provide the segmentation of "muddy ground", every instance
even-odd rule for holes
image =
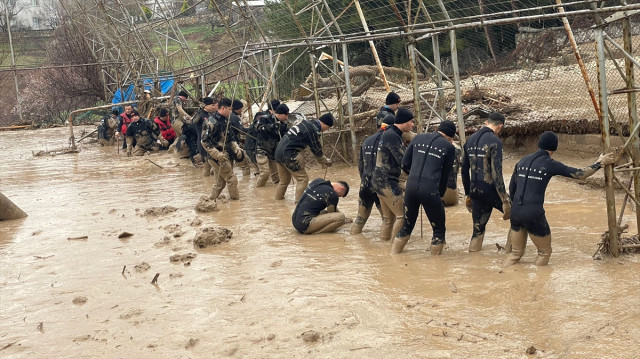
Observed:
[[[161,169],[142,158],[126,158],[113,147],[85,146],[79,154],[32,158],[31,151],[56,148],[66,144],[67,128],[35,131],[0,133],[0,149],[5,157],[0,165],[0,190],[30,215],[27,219],[0,223],[0,356],[4,358],[187,358],[208,357],[265,358],[637,358],[640,345],[640,286],[640,256],[629,255],[601,260],[591,259],[606,225],[604,192],[570,181],[553,179],[548,190],[546,209],[552,231],[554,252],[549,267],[533,267],[534,247],[530,242],[521,264],[501,272],[504,256],[495,246],[504,243],[508,224],[495,216],[490,221],[482,253],[467,254],[472,219],[463,206],[447,208],[447,245],[441,257],[430,257],[427,251],[431,232],[425,216],[422,237],[419,224],[402,256],[390,257],[390,244],[377,241],[380,218],[373,214],[362,235],[350,236],[346,225],[335,234],[305,236],[295,232],[289,222],[294,205],[291,187],[284,202],[273,202],[275,186],[256,189],[253,181],[238,174],[242,199],[221,205],[219,212],[197,213],[193,208],[201,195],[209,192],[214,179],[206,178],[186,160],[178,160],[166,154],[148,157],[165,169]],[[352,218],[357,209],[357,168],[343,166],[329,168],[327,178],[348,180],[353,186],[350,195],[340,201],[339,208]],[[192,241],[203,228],[222,226],[233,232],[231,238],[203,249],[195,248]],[[580,166],[590,164],[598,156],[583,152],[559,154],[558,159]],[[526,149],[506,150],[505,178]],[[635,234],[635,213],[628,209],[622,223],[630,223]],[[324,176],[324,170],[311,170],[311,178]],[[134,235],[118,238],[125,231]]]

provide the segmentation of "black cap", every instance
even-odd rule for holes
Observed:
[[[284,114],[288,115],[289,113],[289,109],[287,105],[285,104],[281,104],[276,108],[275,113],[278,114]]]
[[[133,110],[130,115],[132,117],[136,116],[140,116],[139,112],[137,110]]]
[[[121,112],[117,109],[112,109],[112,112],[111,110],[112,115],[118,116],[120,113]]]
[[[202,100],[200,101],[206,105],[211,105],[215,103],[214,99],[210,97],[205,97],[201,99]]]
[[[454,137],[456,132],[456,126],[454,122],[447,120],[441,122],[437,130],[443,133],[449,137]]]
[[[389,125],[393,125],[395,122],[395,115],[389,114],[390,115],[386,115],[383,120],[383,123]]]
[[[556,151],[558,146],[558,138],[557,136],[554,132],[550,131],[546,131],[540,135],[538,143],[538,147],[541,149],[551,151]]]
[[[275,99],[270,101],[270,109],[273,110],[277,109],[277,107],[281,104],[279,100]]]
[[[235,99],[234,98],[232,105],[232,110],[238,110],[243,108],[244,106],[244,105],[241,100]]]
[[[499,123],[504,124],[505,122],[505,117],[501,114],[497,112],[491,112],[488,117],[489,117],[489,122],[495,123]]]
[[[334,118],[332,114],[330,113],[326,113],[319,118],[319,121],[330,127],[332,127],[334,123]]]
[[[408,110],[404,108],[399,108],[395,116],[395,124],[402,124],[411,121],[414,117],[413,113],[412,113]]]
[[[218,103],[220,107],[232,107],[232,100],[228,98],[225,97],[221,99],[220,100]]]
[[[183,90],[181,90],[180,92],[179,90],[178,96],[182,96],[186,98],[190,97],[189,96],[187,92]]]
[[[164,117],[168,115],[168,110],[164,108],[162,108],[159,113],[159,117]]]
[[[386,105],[390,105],[400,103],[400,96],[394,92],[390,92],[386,97],[385,103]]]

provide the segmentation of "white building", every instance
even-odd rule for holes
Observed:
[[[10,5],[9,9],[15,14],[11,19],[11,27],[16,30],[25,29],[40,30],[47,29],[51,29],[57,25],[57,18],[55,9],[55,5],[57,5],[57,0],[15,0],[15,4]],[[2,12],[3,17],[4,15],[4,6],[0,9]]]

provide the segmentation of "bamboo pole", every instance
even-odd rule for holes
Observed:
[[[603,152],[609,152],[611,145],[610,138],[607,83],[606,70],[606,62],[604,46],[604,30],[601,26],[595,29],[596,40],[598,76],[599,90],[599,120],[601,129]],[[618,257],[619,253],[619,246],[615,205],[615,198],[613,182],[614,177],[612,164],[604,167],[607,214],[609,233],[609,248],[611,253],[614,257]]]
[[[353,109],[352,96],[350,80],[349,71],[348,51],[346,42],[342,42],[342,53],[344,65],[344,71],[346,88],[348,109],[349,115],[350,128],[352,147],[352,158],[354,162],[354,165],[356,165],[358,160],[358,152],[357,139],[355,129],[355,123]]]
[[[368,41],[375,61],[387,92],[391,92],[391,90],[388,83],[377,52],[374,42],[370,40]],[[358,0],[355,0],[354,2],[360,19],[366,34],[370,34],[370,32],[365,18]]]

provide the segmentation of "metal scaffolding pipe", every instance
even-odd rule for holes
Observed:
[[[347,99],[347,103],[349,116],[350,129],[352,146],[352,157],[355,165],[357,164],[358,158],[358,151],[357,140],[355,130],[355,123],[354,118],[352,96],[350,80],[349,69],[348,53],[347,48],[347,43],[342,42],[342,51],[344,66],[344,72],[346,88]]]

